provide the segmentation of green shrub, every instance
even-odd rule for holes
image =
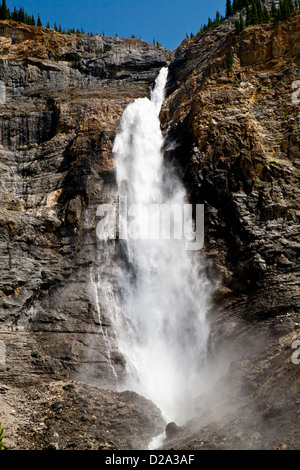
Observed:
[[[4,437],[4,428],[2,428],[1,422],[0,424],[0,451],[2,450],[6,450],[6,446],[5,448],[3,441]]]

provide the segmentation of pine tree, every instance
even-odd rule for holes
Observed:
[[[253,24],[252,13],[252,8],[251,10],[248,6],[246,9],[246,27],[252,24]]]
[[[277,11],[276,19],[279,21],[284,20],[289,16],[288,13],[288,9],[287,2],[282,0],[280,0],[279,5],[279,7]]]
[[[289,13],[289,15],[292,15],[294,13],[295,9],[295,8],[294,4],[292,0],[287,0],[287,4]]]
[[[276,15],[275,20],[277,21],[281,21],[283,18],[282,11],[282,9],[279,4],[279,7],[276,12]]]
[[[25,15],[24,8],[22,7],[20,7],[18,13],[18,15],[19,21],[25,23]]]
[[[12,20],[17,21],[18,21],[18,14],[17,9],[18,8],[14,7],[14,10],[12,14]]]
[[[227,56],[227,68],[230,69],[231,69],[234,62],[232,51],[231,50]]]
[[[0,10],[0,19],[3,20],[10,18],[10,13],[9,9],[8,9],[6,4],[6,0],[3,0],[2,3]]]
[[[274,20],[275,19],[277,15],[277,11],[276,6],[274,0],[272,0],[271,7],[271,16]]]
[[[30,16],[26,13],[25,14],[25,21],[24,19],[25,24],[30,25],[32,25],[32,21]]]
[[[235,34],[239,34],[240,32],[244,30],[245,26],[245,24],[242,13],[240,11],[239,19],[236,19],[235,22]]]
[[[240,13],[239,21],[240,23],[240,31],[243,31],[245,28],[245,24],[242,13]]]
[[[269,12],[266,7],[264,7],[263,12],[264,23],[269,23],[270,19],[270,15]]]
[[[40,20],[40,15],[38,12],[37,26],[41,26],[40,27],[42,26],[41,18]]]
[[[255,4],[252,4],[252,23],[250,24],[254,25],[258,24],[259,20],[259,18],[257,8]]]
[[[234,29],[235,34],[239,34],[240,30],[240,21],[237,19],[235,19],[235,31]]]
[[[258,23],[260,23],[260,24],[264,22],[264,18],[263,11],[262,7],[261,0],[256,0],[256,6],[258,19]]]
[[[232,15],[233,12],[232,11],[231,0],[226,0],[226,16],[225,14],[226,18],[227,18]]]

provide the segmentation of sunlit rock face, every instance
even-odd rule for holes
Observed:
[[[63,35],[50,30],[4,21],[0,22],[0,79],[6,93],[2,98],[0,122],[1,200],[0,216],[1,234],[1,338],[6,354],[1,366],[2,379],[16,383],[31,383],[51,376],[60,377],[84,371],[86,375],[109,383],[112,379],[112,368],[108,359],[107,344],[110,328],[110,319],[103,317],[100,325],[95,273],[101,262],[98,255],[96,235],[96,210],[99,203],[116,198],[116,192],[112,148],[115,135],[124,108],[136,98],[150,96],[151,87],[159,71],[170,59],[170,53],[140,40],[78,35]],[[112,350],[113,360],[118,368],[118,354]]]
[[[299,414],[299,360],[293,360],[299,352],[299,276],[299,131],[300,17],[296,14],[286,22],[246,28],[240,35],[230,34],[230,25],[226,22],[218,28],[206,34],[183,42],[176,52],[175,59],[170,66],[166,98],[161,113],[162,126],[165,137],[165,158],[172,162],[181,175],[193,203],[205,203],[205,246],[203,252],[211,262],[210,277],[219,281],[212,317],[210,342],[211,360],[210,371],[215,365],[214,360],[229,359],[230,367],[210,396],[199,396],[199,412],[197,417],[181,429],[175,437],[165,442],[165,448],[186,449],[299,448],[299,431],[296,418]],[[230,56],[233,60],[232,68],[228,67]]]
[[[109,264],[113,250],[108,242],[104,256],[96,236],[98,204],[116,201],[117,187],[112,149],[124,109],[137,98],[150,96],[150,89],[160,69],[170,62],[166,98],[160,114],[166,159],[173,163],[193,203],[205,203],[205,244],[201,254],[207,258],[207,275],[218,285],[210,318],[211,324],[208,355],[210,360],[228,358],[232,365],[210,397],[199,397],[199,413],[189,425],[180,427],[164,446],[171,448],[299,448],[299,366],[290,359],[298,352],[292,346],[299,337],[299,95],[296,82],[300,80],[299,45],[299,16],[295,15],[286,22],[273,25],[249,27],[237,36],[231,33],[234,19],[227,20],[217,29],[182,43],[173,58],[170,53],[137,40],[100,37],[67,36],[44,29],[0,21],[0,78],[7,92],[0,99],[0,157],[1,179],[0,233],[1,267],[0,359],[2,408],[13,444],[22,449],[22,437],[30,421],[27,448],[120,448],[145,447],[150,438],[162,432],[163,423],[156,408],[133,395],[120,395],[81,384],[80,378],[103,385],[113,385],[124,370],[123,358],[115,346],[111,321],[97,287],[102,278],[114,285]],[[84,440],[73,439],[77,416],[84,422]],[[29,417],[25,412],[21,425],[15,417],[27,408],[33,411]],[[58,429],[59,415],[68,423],[61,434]],[[232,69],[224,68],[232,52]],[[98,438],[99,422],[105,415],[103,426]],[[104,439],[108,428],[113,443]],[[211,411],[224,411],[216,417]],[[19,391],[21,385],[32,386]],[[108,413],[114,422],[106,421]],[[87,394],[89,402],[81,402]]]
[[[299,142],[299,104],[296,81],[300,78],[299,43],[300,22],[298,14],[286,22],[246,28],[240,35],[229,34],[229,26],[225,24],[204,36],[185,41],[176,52],[176,57],[169,69],[168,93],[161,116],[166,137],[166,154],[180,171],[193,201],[206,203],[206,231],[205,250],[216,268],[215,272],[221,281],[218,296],[231,313],[235,312],[234,322],[241,317],[248,319],[271,319],[281,314],[291,314],[279,328],[292,330],[299,308]],[[231,53],[233,58],[232,68],[224,71],[224,65]]]

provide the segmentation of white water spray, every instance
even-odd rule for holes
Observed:
[[[206,354],[207,340],[209,331],[206,315],[208,308],[210,286],[197,259],[198,253],[187,251],[185,240],[147,240],[130,238],[123,243],[123,254],[119,278],[121,293],[119,306],[124,316],[125,324],[120,322],[117,334],[119,348],[126,360],[128,377],[126,386],[150,399],[160,408],[165,419],[182,423],[194,415],[194,399],[204,390],[204,385],[201,370]],[[120,132],[116,136],[113,151],[115,156],[119,194],[127,197],[128,205],[137,204],[183,204],[187,202],[185,191],[180,181],[174,178],[164,165],[162,150],[163,139],[160,127],[159,115],[164,96],[164,89],[167,78],[167,68],[163,68],[156,81],[150,100],[146,98],[136,100],[127,107],[122,116]],[[137,210],[133,218],[135,224],[143,230],[149,222],[143,210]]]

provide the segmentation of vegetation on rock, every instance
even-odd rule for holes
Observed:
[[[4,450],[8,450],[8,447],[5,446],[3,441],[4,437],[4,429],[1,424],[0,422],[0,451]]]
[[[227,0],[226,3],[225,17],[221,15],[218,10],[216,13],[215,19],[208,18],[207,24],[201,26],[198,34],[203,34],[210,30],[215,28],[225,21],[224,20],[239,12],[240,12],[239,18],[236,18],[235,23],[235,33],[238,34],[247,26],[259,24],[265,24],[271,22],[282,21],[288,19],[299,7],[299,2],[296,0],[279,0],[278,8],[273,0],[269,9],[267,6],[265,0],[234,0],[231,4],[231,0]],[[190,38],[194,37],[194,33],[191,33]]]
[[[6,0],[2,0],[2,4],[0,8],[0,20],[11,20],[23,23],[32,26],[36,26],[43,27],[39,12],[37,20],[35,20],[34,15],[31,15],[24,11],[26,10],[21,5],[19,9],[15,6],[13,10],[11,10],[7,7]],[[67,30],[63,29],[61,25],[57,26],[55,21],[53,28],[54,30],[63,34],[85,34],[84,30],[81,27],[81,30],[72,28]],[[48,20],[45,27],[50,29],[50,24]],[[86,33],[90,36],[93,36],[93,33]]]

